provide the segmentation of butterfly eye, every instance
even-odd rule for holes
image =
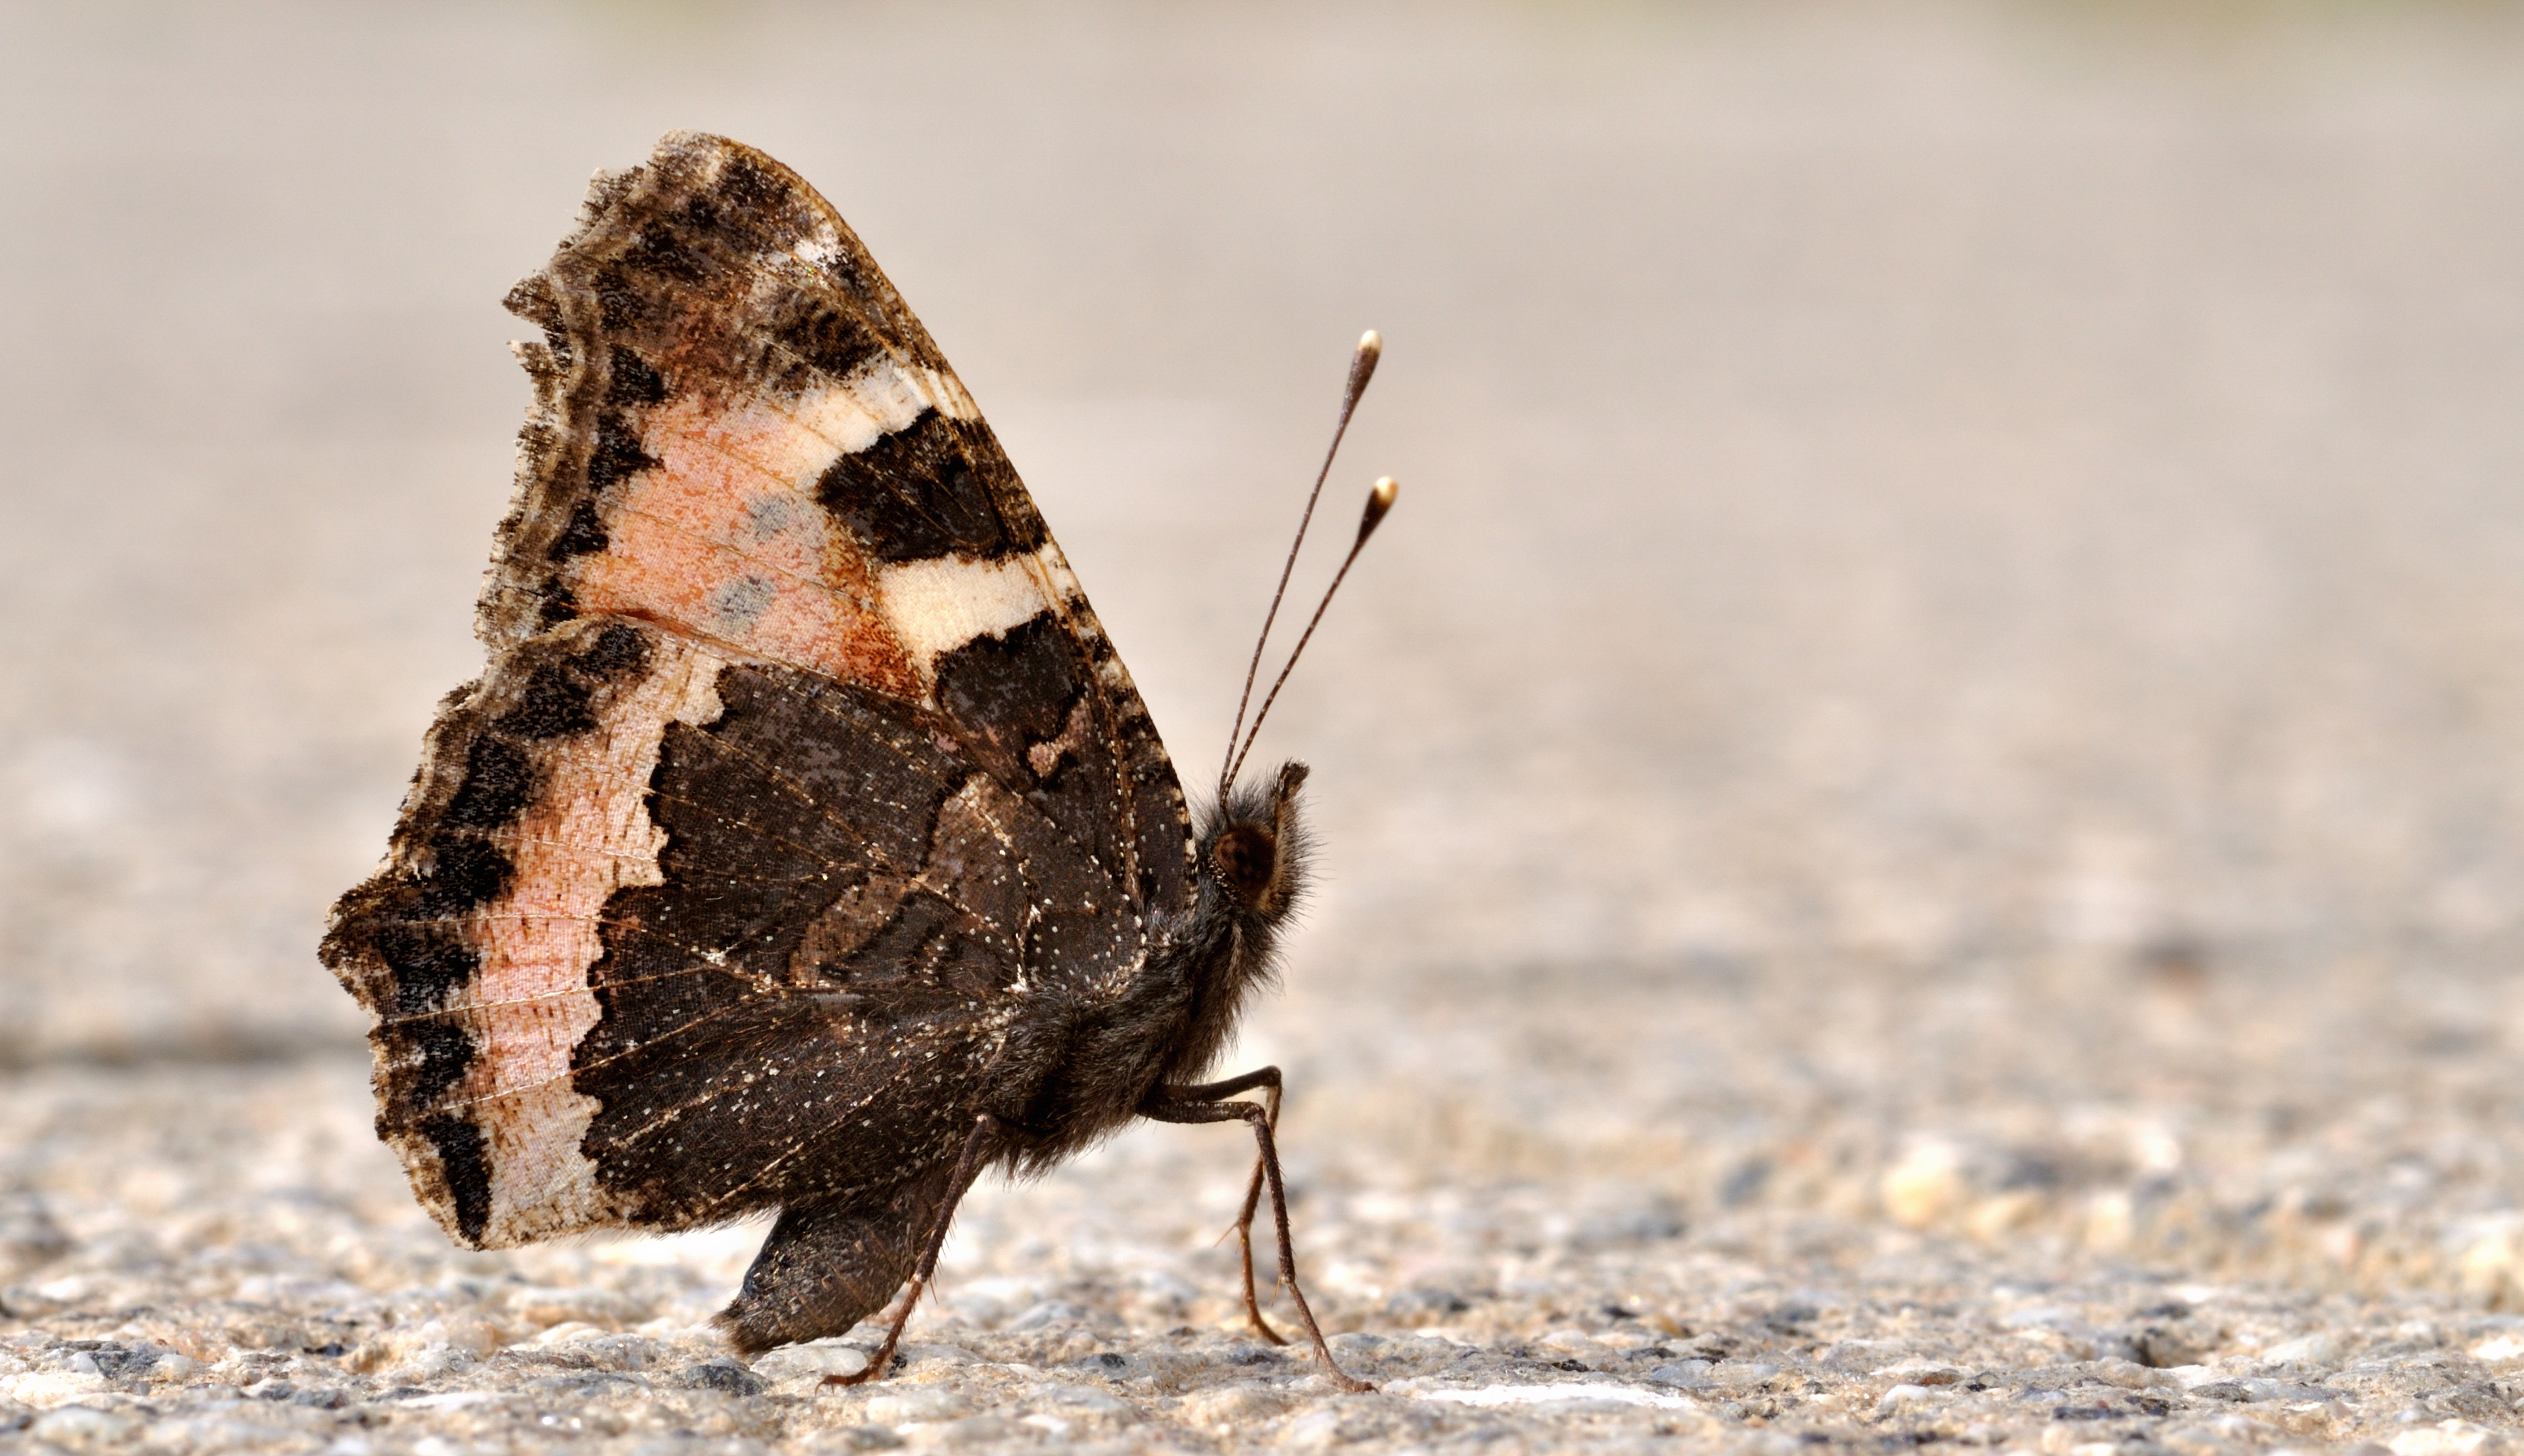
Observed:
[[[1212,850],[1213,867],[1224,888],[1240,902],[1248,906],[1259,906],[1269,890],[1275,873],[1277,849],[1272,833],[1256,824],[1238,824],[1223,833]]]

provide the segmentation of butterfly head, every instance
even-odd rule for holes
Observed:
[[[1238,786],[1238,776],[1273,704],[1360,552],[1394,503],[1398,487],[1390,476],[1380,478],[1371,489],[1353,542],[1247,729],[1246,717],[1262,657],[1340,440],[1382,354],[1382,337],[1371,328],[1356,345],[1335,430],[1254,647],[1218,781],[1218,805],[1198,836],[1201,874],[1238,920],[1238,936],[1259,936],[1253,965],[1268,967],[1271,929],[1290,913],[1302,894],[1307,846],[1298,822],[1298,793],[1309,771],[1302,762],[1285,762],[1268,788]]]
[[[1292,761],[1283,765],[1271,785],[1240,788],[1222,801],[1201,839],[1201,870],[1238,913],[1274,924],[1287,915],[1302,893],[1307,845],[1299,820],[1299,792],[1308,772],[1306,764]]]

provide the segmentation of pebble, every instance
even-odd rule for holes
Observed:
[[[965,1415],[972,1410],[972,1401],[958,1389],[943,1384],[901,1384],[876,1387],[866,1400],[864,1410],[869,1421],[891,1426],[946,1421]]]
[[[2306,1364],[2325,1367],[2338,1364],[2344,1347],[2341,1337],[2334,1332],[2318,1331],[2293,1338],[2282,1340],[2265,1347],[2260,1354],[2261,1360],[2273,1364]]]
[[[834,1338],[775,1349],[758,1357],[752,1362],[752,1371],[770,1380],[855,1376],[866,1369],[869,1357],[867,1352]]]
[[[720,1358],[696,1364],[676,1373],[671,1383],[686,1389],[710,1390],[737,1396],[750,1396],[761,1393],[767,1384],[745,1365],[732,1358]]]
[[[2400,1433],[2385,1443],[2394,1456],[2500,1456],[2510,1449],[2511,1443],[2507,1434],[2461,1420],[2448,1420],[2431,1427],[2424,1427]]]
[[[1297,1397],[1286,1389],[1243,1381],[1233,1384],[1197,1391],[1183,1397],[1178,1410],[1191,1424],[1208,1427],[1256,1425],[1286,1412]]]
[[[27,1428],[28,1434],[38,1440],[80,1449],[115,1444],[127,1438],[141,1428],[141,1422],[123,1413],[82,1405],[67,1405],[56,1408],[33,1420]]]

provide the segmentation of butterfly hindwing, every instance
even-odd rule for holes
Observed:
[[[442,707],[384,867],[338,904],[324,957],[373,1014],[381,1127],[450,1234],[488,1247],[620,1222],[682,1226],[774,1205],[814,1204],[828,1221],[910,1199],[1059,1015],[1118,991],[1190,886],[1189,824],[1180,790],[1144,708],[1016,474],[936,347],[831,207],[785,168],[734,142],[678,132],[640,170],[598,178],[577,230],[510,302],[546,335],[519,350],[538,391],[520,445],[519,486],[480,606],[489,668]]]

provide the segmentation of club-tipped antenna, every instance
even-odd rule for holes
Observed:
[[[1382,353],[1381,333],[1371,328],[1362,335],[1353,354],[1336,424],[1323,463],[1310,494],[1252,654],[1230,739],[1227,761],[1223,764],[1218,793],[1222,803],[1230,791],[1233,773],[1243,757],[1238,748],[1265,646],[1272,630],[1321,493],[1350,418],[1375,370]],[[1381,511],[1371,509],[1372,516],[1381,517]]]
[[[1380,477],[1371,489],[1354,541],[1286,661],[1265,698],[1239,750],[1235,752],[1222,778],[1222,800],[1257,737],[1270,709],[1348,572],[1371,536],[1395,502],[1399,486],[1392,476]]]

